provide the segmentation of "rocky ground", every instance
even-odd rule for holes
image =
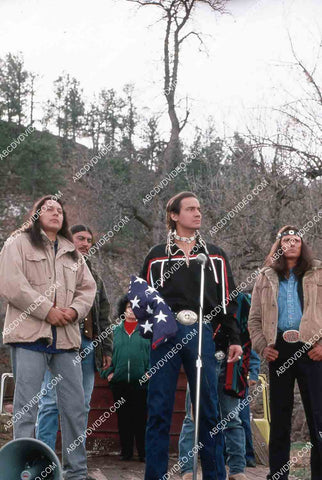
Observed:
[[[144,480],[144,464],[137,461],[125,462],[120,461],[117,456],[104,456],[106,457],[89,458],[88,463],[90,474],[97,480]],[[296,463],[296,468],[291,468],[291,473],[288,480],[311,480],[309,464],[309,453]],[[268,468],[260,465],[255,468],[247,468],[246,476],[248,480],[266,480],[266,476],[268,472]],[[298,458],[297,454],[304,444],[293,444],[292,449],[292,456]],[[169,473],[176,462],[176,458],[172,456],[169,463]],[[177,480],[181,479],[181,475],[173,473],[170,478],[170,480]],[[202,479],[200,466],[199,464],[198,480]]]
[[[92,456],[88,458],[88,466],[90,474],[97,480],[143,480],[145,464],[138,461],[124,462],[120,460],[118,454],[105,456]],[[292,446],[291,457],[294,463],[291,469],[290,480],[310,480],[310,468],[309,464],[310,454],[310,450],[305,443],[295,442]],[[12,428],[8,429],[5,428],[6,424],[12,417],[9,413],[8,415],[0,415],[0,448],[12,439]],[[267,467],[259,466],[255,469],[247,469],[247,476],[249,480],[264,480],[268,471]],[[176,456],[171,455],[169,465],[169,473],[177,460]],[[171,476],[171,480],[178,480],[182,477],[174,472]],[[200,466],[199,468],[198,480],[201,480]]]

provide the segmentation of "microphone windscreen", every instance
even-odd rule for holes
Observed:
[[[197,255],[196,259],[198,263],[202,265],[206,265],[207,261],[208,261],[208,257],[203,253],[201,253]]]

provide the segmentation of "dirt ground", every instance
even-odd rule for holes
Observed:
[[[90,475],[94,477],[97,480],[144,480],[144,474],[145,464],[138,461],[132,461],[128,462],[120,461],[118,456],[114,455],[109,456],[99,457],[88,457],[88,468]],[[305,456],[300,463],[292,468],[289,478],[291,480],[310,480],[309,455],[305,455]],[[246,475],[248,480],[266,480],[266,476],[268,473],[268,468],[259,464],[256,468],[246,468]],[[176,462],[176,456],[171,456],[170,458],[168,471],[170,472],[172,467]],[[292,454],[296,455],[296,453],[299,449],[301,444],[293,444],[292,449]],[[170,480],[177,480],[182,479],[180,475],[174,473],[170,478]],[[198,475],[198,480],[202,480],[201,469],[199,464]]]
[[[120,461],[118,454],[105,456],[88,456],[88,466],[89,474],[97,480],[144,480],[144,476],[145,464],[136,460],[128,462]],[[310,471],[309,462],[310,454],[309,450],[300,460],[298,453],[305,444],[301,442],[292,443],[291,459],[294,455],[299,460],[291,469],[290,480],[310,480]],[[248,468],[246,473],[248,480],[265,480],[269,469],[261,465],[254,468]],[[0,448],[12,439],[12,431],[5,432],[3,427],[7,420],[12,417],[0,414]],[[169,463],[169,473],[177,460],[177,456],[171,455]],[[170,476],[170,480],[178,480],[182,477],[175,473]],[[198,480],[201,480],[201,469],[199,465]]]
[[[144,463],[140,463],[139,461],[132,461],[128,462],[120,461],[117,456],[106,456],[104,457],[88,458],[88,466],[89,474],[97,480],[144,480]],[[266,478],[267,468],[259,465],[256,469],[252,468],[248,469],[247,477],[251,480],[261,480]],[[176,459],[175,457],[170,458],[169,467],[169,473],[171,468],[175,463]],[[181,476],[177,474],[173,474],[170,478],[172,480],[177,480],[181,479]],[[202,480],[200,464],[199,464],[198,480]]]

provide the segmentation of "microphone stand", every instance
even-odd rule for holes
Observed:
[[[205,254],[202,253],[197,256],[197,260],[201,267],[200,294],[199,312],[198,339],[198,351],[196,363],[197,373],[196,389],[195,428],[194,448],[193,467],[193,480],[197,480],[198,458],[198,451],[199,429],[200,407],[200,395],[201,379],[202,357],[202,334],[203,318],[204,296],[205,274],[205,266],[208,259]]]

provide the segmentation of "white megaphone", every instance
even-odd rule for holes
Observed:
[[[4,445],[0,451],[0,480],[63,480],[62,469],[58,458],[53,450],[41,441],[31,438],[19,438],[21,439],[13,440]]]

